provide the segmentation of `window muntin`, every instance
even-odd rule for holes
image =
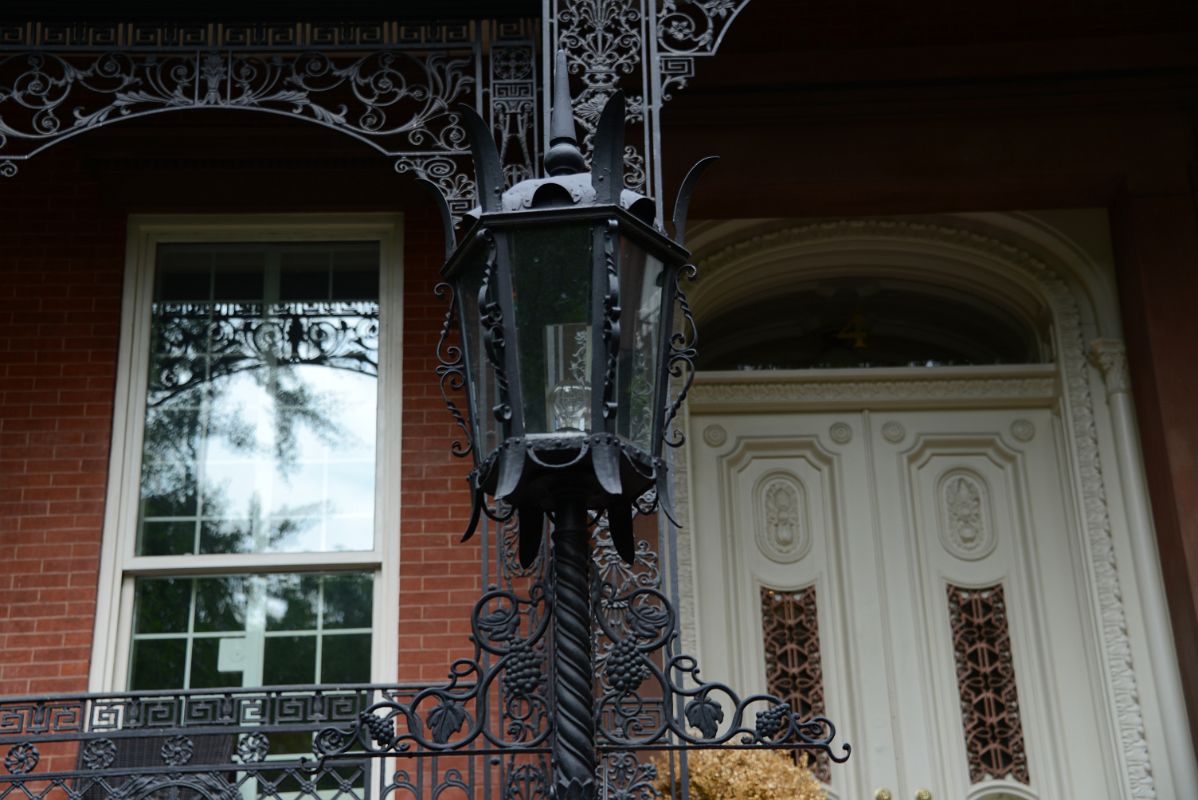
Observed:
[[[231,686],[369,682],[371,657],[372,574],[357,572],[334,573],[288,573],[185,577],[147,577],[135,579],[132,645],[127,687],[134,690],[215,688]]]
[[[137,555],[156,555],[367,550],[373,548],[375,451],[379,336],[378,242],[169,244],[158,246],[143,449]]]

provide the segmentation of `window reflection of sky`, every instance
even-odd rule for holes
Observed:
[[[204,518],[215,520],[254,520],[254,530],[243,532],[242,551],[314,551],[371,549],[374,496],[375,378],[367,375],[323,367],[303,366],[290,369],[295,382],[305,387],[313,402],[307,410],[281,407],[275,403],[268,382],[255,375],[239,374],[222,381],[224,387],[212,401],[213,413],[233,414],[252,429],[248,442],[233,443],[224,437],[209,438],[203,460]],[[279,415],[293,414],[294,436],[281,437]],[[304,421],[317,415],[318,425]]]

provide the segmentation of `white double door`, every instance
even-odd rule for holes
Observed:
[[[843,800],[880,797],[955,800],[990,798],[1111,798],[1119,796],[1116,762],[1101,683],[1095,631],[1059,418],[1051,408],[936,408],[933,401],[920,410],[853,407],[813,412],[737,413],[698,409],[690,418],[693,557],[700,657],[704,674],[756,692],[767,689],[762,591],[815,590],[824,710],[855,749],[848,765],[831,767],[830,795]]]

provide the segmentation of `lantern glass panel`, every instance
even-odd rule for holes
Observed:
[[[480,306],[479,295],[486,272],[487,251],[479,250],[471,261],[463,265],[458,284],[458,303],[465,349],[465,360],[469,378],[468,385],[471,396],[471,422],[474,432],[477,455],[481,459],[496,448],[501,440],[500,426],[493,409],[498,402],[496,377],[488,359],[486,348],[487,331],[482,322],[483,310]],[[494,271],[489,277],[487,303],[497,302]]]
[[[660,346],[664,273],[663,262],[634,241],[622,236],[619,265],[621,321],[617,381],[617,434],[651,454],[654,417],[660,410],[655,408],[657,383],[660,378]]]
[[[557,225],[528,227],[509,234],[517,350],[519,358],[525,434],[591,431],[591,314],[593,259],[593,234],[590,225]]]

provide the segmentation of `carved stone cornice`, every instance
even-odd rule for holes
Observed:
[[[1102,373],[1108,397],[1117,394],[1130,392],[1131,386],[1125,346],[1120,340],[1100,339],[1090,343],[1089,360]]]
[[[689,403],[691,412],[746,410],[813,410],[824,407],[858,403],[871,408],[925,407],[932,405],[970,407],[1004,405],[1029,406],[1051,405],[1058,397],[1058,376],[1054,366],[1013,369],[1010,374],[984,374],[975,368],[938,368],[923,374],[910,374],[912,370],[876,370],[869,376],[839,376],[826,371],[811,371],[807,374],[789,373],[786,379],[771,371],[752,376],[747,373],[699,374],[691,391]]]

